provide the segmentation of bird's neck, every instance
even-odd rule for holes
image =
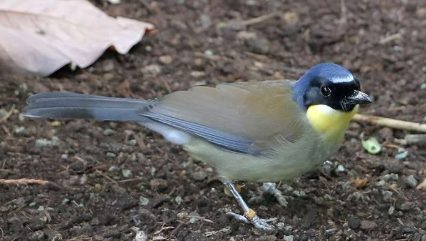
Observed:
[[[317,132],[324,138],[328,141],[335,144],[339,144],[343,141],[344,133],[346,130],[352,117],[357,113],[359,106],[357,105],[352,111],[348,112],[339,111],[332,108],[326,105],[312,105],[307,110],[307,116],[310,123]]]

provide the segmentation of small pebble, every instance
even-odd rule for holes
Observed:
[[[195,223],[198,222],[199,219],[194,217],[190,218],[189,222],[191,223]]]
[[[143,67],[141,71],[143,74],[147,74],[158,75],[161,71],[161,69],[159,65],[153,64],[151,65],[150,65]]]
[[[139,199],[139,203],[140,205],[145,206],[149,204],[149,199],[143,196],[140,196]]]
[[[204,53],[205,56],[213,56],[214,55],[213,51],[209,50],[206,50]]]
[[[382,191],[383,200],[387,202],[388,201],[390,201],[393,195],[393,192],[389,191]]]
[[[173,60],[171,56],[169,55],[164,55],[159,57],[159,61],[163,64],[167,65],[171,64]]]
[[[23,114],[21,112],[18,116],[18,120],[21,122],[25,121],[25,118]]]
[[[297,24],[300,20],[299,14],[295,12],[292,12],[288,11],[290,12],[285,12],[285,13],[281,15],[281,19],[288,25],[293,25]]]
[[[116,132],[114,130],[110,129],[105,129],[103,132],[104,135],[106,136],[110,136],[114,134]]]
[[[183,199],[179,196],[178,195],[175,199],[175,202],[179,205],[181,205],[183,203]]]
[[[22,126],[20,127],[15,128],[14,132],[17,134],[25,133],[26,132],[26,128]]]
[[[137,141],[135,139],[131,139],[129,142],[130,145],[132,146],[136,146],[137,145]]]
[[[106,155],[108,158],[115,158],[116,156],[116,154],[111,152],[107,152]]]
[[[123,169],[122,172],[123,177],[128,178],[132,175],[132,171],[128,169]]]
[[[285,223],[281,222],[277,223],[277,228],[279,229],[283,229],[285,227]]]
[[[402,203],[399,207],[400,210],[404,211],[408,211],[412,209],[414,205],[412,203],[406,202],[407,203]]]
[[[288,235],[290,236],[284,236],[284,240],[287,241],[294,241],[294,236],[292,235]]]
[[[100,191],[102,189],[102,185],[98,183],[97,182],[94,186],[95,191]]]
[[[270,45],[268,40],[264,38],[253,38],[255,39],[250,39],[246,41],[247,46],[248,44],[249,51],[259,54],[267,54],[269,51],[269,45]]]
[[[394,206],[391,206],[388,211],[389,216],[390,215],[393,215],[394,214],[395,208]]]
[[[397,181],[399,179],[399,175],[394,173],[389,173],[391,174],[387,174],[379,178],[387,182],[390,181]]]
[[[121,0],[108,0],[108,2],[110,2],[112,4],[117,4],[121,3]]]
[[[0,118],[1,118],[7,115],[8,112],[6,110],[2,109],[0,109]]]
[[[105,60],[102,67],[103,69],[103,71],[108,72],[110,72],[114,70],[114,64],[112,60]],[[112,0],[107,0],[110,1],[114,1]],[[116,1],[118,0],[113,0]]]
[[[188,215],[188,213],[186,212],[181,212],[177,214],[177,217],[180,219],[186,218]]]
[[[53,137],[52,140],[42,139],[38,139],[35,141],[35,145],[36,147],[57,146],[59,145],[59,139],[57,137]]]
[[[337,171],[341,173],[344,172],[345,172],[346,169],[345,168],[343,165],[338,165],[337,170]]]
[[[66,154],[62,154],[61,157],[61,159],[67,160],[69,157],[69,155],[65,153]]]
[[[191,71],[190,74],[192,77],[197,77],[195,78],[199,77],[203,77],[205,76],[205,72],[201,71]]]
[[[406,158],[408,154],[408,151],[406,149],[400,148],[399,147],[398,152],[395,156],[395,158],[399,160],[402,159]]]
[[[361,229],[366,230],[373,230],[377,228],[378,226],[375,222],[368,220],[363,220],[361,222],[360,221]]]
[[[209,16],[204,14],[203,13],[200,17],[200,21],[203,29],[207,29],[211,26],[212,22]]]
[[[255,32],[241,31],[239,33],[238,31],[237,38],[246,40],[251,39],[253,39],[257,37],[256,33]]]
[[[61,203],[62,205],[66,205],[66,204],[70,203],[70,199],[66,198],[64,198]]]
[[[416,188],[418,184],[418,180],[412,175],[409,176],[403,179],[405,184],[409,187],[414,188]]]
[[[380,129],[379,133],[381,137],[387,141],[393,141],[394,136],[393,134],[393,130],[387,127]]]
[[[109,167],[108,171],[111,172],[115,172],[120,170],[119,167],[118,167],[114,165],[110,167]]]
[[[350,216],[348,219],[348,224],[349,228],[354,229],[354,230],[359,228],[360,226],[360,219],[358,217],[354,216]]]
[[[197,181],[202,181],[207,178],[207,174],[206,173],[202,171],[197,171],[199,172],[193,172],[192,175],[193,179]]]
[[[44,232],[40,230],[37,231],[29,235],[28,238],[29,241],[35,241],[44,240],[44,236],[45,236]]]
[[[266,236],[261,236],[256,239],[256,241],[276,241],[277,239],[278,238],[274,235],[264,235]]]

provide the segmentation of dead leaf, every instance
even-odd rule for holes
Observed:
[[[419,190],[424,189],[426,190],[426,178],[415,188]]]
[[[99,58],[105,50],[112,46],[121,54],[126,54],[132,46],[139,42],[147,31],[153,30],[153,25],[147,23],[120,17],[112,18],[85,0],[0,0],[0,72],[35,74],[45,76],[49,75],[67,64],[76,65],[82,68],[87,67]]]
[[[351,182],[353,182],[356,188],[359,189],[366,187],[368,183],[368,179],[366,178],[363,179],[359,178],[355,178],[357,179],[352,179]]]
[[[131,97],[135,97],[135,96],[131,90],[130,84],[128,80],[124,80],[118,87],[118,93],[120,96]]]

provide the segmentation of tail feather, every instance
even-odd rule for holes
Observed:
[[[104,121],[128,121],[143,122],[147,118],[140,115],[141,110],[153,103],[152,101],[140,100],[125,98],[118,98],[88,95],[66,92],[48,92],[34,95],[27,99],[28,106],[23,111],[25,116],[39,118],[66,119],[90,119]]]

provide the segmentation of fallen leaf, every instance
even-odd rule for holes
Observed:
[[[81,68],[87,67],[99,58],[105,50],[112,46],[121,54],[126,54],[135,44],[139,42],[147,31],[153,30],[153,25],[147,23],[120,17],[112,18],[85,0],[0,0],[0,72],[33,74],[45,76],[49,75],[67,64],[75,65]]]
[[[381,146],[377,140],[376,138],[372,137],[371,136],[368,140],[364,141],[362,141],[362,145],[365,150],[371,154],[378,154],[381,150]]]
[[[368,179],[367,178],[363,179],[359,178],[355,178],[357,179],[352,179],[351,182],[353,182],[356,188],[359,189],[366,187],[368,183]]]
[[[415,188],[419,190],[424,189],[426,190],[426,178]]]

